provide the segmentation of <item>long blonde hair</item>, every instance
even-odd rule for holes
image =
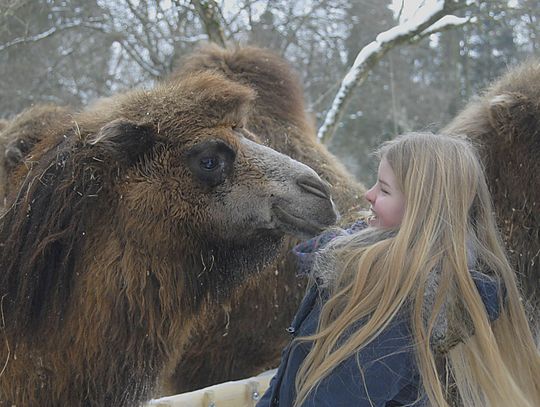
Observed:
[[[515,274],[508,262],[494,220],[491,200],[482,167],[475,148],[465,138],[415,133],[401,136],[383,145],[378,156],[386,158],[394,172],[406,200],[406,210],[400,227],[389,235],[386,230],[369,230],[363,233],[336,239],[325,251],[335,257],[338,272],[330,288],[330,299],[323,305],[316,334],[300,340],[312,341],[312,349],[301,366],[296,379],[296,406],[301,405],[322,380],[340,363],[363,348],[386,328],[399,311],[405,309],[410,313],[412,339],[423,389],[430,403],[435,406],[459,405],[477,407],[540,406],[540,356],[529,328],[516,283]],[[475,254],[476,265],[499,280],[504,288],[505,298],[498,298],[502,306],[499,318],[494,322],[490,322],[484,305],[470,273],[467,255],[470,250]],[[461,342],[444,355],[436,353],[430,340],[435,323],[444,307],[449,332],[457,333]],[[426,286],[435,272],[439,275],[432,308],[424,308]],[[344,333],[363,317],[367,321],[344,341]],[[372,235],[366,245],[366,233]],[[446,371],[439,371],[442,364]]]

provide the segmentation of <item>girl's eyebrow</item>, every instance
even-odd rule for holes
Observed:
[[[383,184],[388,187],[390,187],[390,184],[389,184],[385,181],[379,178],[379,182],[382,184]]]

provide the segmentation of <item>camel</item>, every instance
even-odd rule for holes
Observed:
[[[280,255],[255,279],[247,280],[236,292],[230,304],[223,304],[212,312],[212,316],[198,325],[191,339],[186,345],[181,361],[171,361],[172,376],[165,379],[163,394],[172,394],[185,392],[222,382],[250,377],[278,365],[281,351],[291,338],[286,331],[304,294],[306,280],[296,277],[297,263],[289,251],[300,240],[288,237],[280,249]],[[331,193],[341,216],[338,223],[344,226],[349,224],[358,217],[358,211],[368,206],[363,197],[365,189],[317,139],[314,121],[306,111],[300,79],[289,62],[270,50],[249,46],[226,50],[210,43],[202,47],[179,62],[178,67],[165,82],[170,84],[194,72],[217,72],[237,83],[248,86],[257,92],[252,113],[245,126],[259,137],[261,143],[310,166],[331,186]]]
[[[533,59],[511,69],[466,106],[441,132],[449,134],[463,134],[478,142],[494,204],[496,217],[509,253],[512,264],[516,271],[527,304],[530,308],[531,321],[540,329],[540,257],[540,168],[540,78],[540,60]]]
[[[162,394],[173,394],[203,387],[228,380],[250,376],[277,365],[282,347],[288,342],[288,335],[285,331],[304,293],[305,281],[295,277],[296,262],[289,252],[299,239],[286,237],[278,255],[258,277],[246,280],[235,292],[230,303],[220,303],[198,326],[187,346],[181,361],[171,359],[170,367],[165,370]],[[163,84],[168,86],[195,72],[217,72],[236,82],[249,87],[257,94],[245,126],[253,132],[253,139],[312,167],[329,183],[334,201],[340,214],[340,224],[345,225],[351,222],[366,203],[363,199],[364,188],[316,138],[314,122],[306,112],[301,84],[297,74],[287,61],[269,50],[253,47],[246,47],[226,50],[213,45],[206,45],[184,59],[179,68]],[[44,128],[34,128],[32,139],[26,129],[30,127],[25,121],[38,122],[42,116],[49,114],[50,109],[34,106],[11,126],[11,143],[6,147],[12,157],[21,157],[18,145],[29,146],[44,136]],[[108,109],[109,97],[97,101],[103,110]],[[32,162],[32,157],[27,157],[27,164]],[[63,112],[58,111],[61,121]]]
[[[285,234],[307,238],[337,221],[329,187],[311,168],[254,141],[258,138],[245,127],[256,96],[255,91],[216,72],[191,73],[173,84],[161,84],[150,90],[134,90],[107,99],[50,126],[13,175],[16,188],[0,221],[0,308],[2,312],[0,331],[0,405],[32,406],[135,406],[153,396],[169,361],[178,359],[194,325],[203,325],[211,310],[227,301],[239,285],[273,262],[280,252]]]

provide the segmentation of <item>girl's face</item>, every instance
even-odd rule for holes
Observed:
[[[403,218],[405,207],[405,198],[402,192],[399,188],[395,175],[387,160],[383,156],[378,169],[378,179],[375,185],[365,193],[365,198],[370,202],[373,215],[368,222],[370,226],[375,226],[387,228],[399,227]]]

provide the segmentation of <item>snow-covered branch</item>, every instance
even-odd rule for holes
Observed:
[[[379,34],[376,39],[364,47],[357,56],[353,65],[344,78],[324,121],[318,132],[318,137],[321,142],[326,143],[331,139],[348,102],[351,98],[353,89],[365,81],[368,75],[375,65],[392,49],[398,45],[405,43],[413,43],[426,36],[452,27],[456,27],[470,22],[470,18],[461,18],[447,14],[465,5],[464,1],[448,0],[440,0],[436,6],[431,8],[421,7],[411,19],[386,31]]]
[[[478,22],[477,21],[476,17],[459,17],[452,15],[447,15],[417,36],[418,38],[424,38],[433,34],[442,32],[446,30],[462,26],[466,24]]]
[[[97,22],[101,22],[101,20],[80,20],[62,24],[57,26],[52,27],[45,31],[41,33],[29,36],[21,37],[16,38],[10,41],[0,45],[0,52],[1,52],[11,47],[24,43],[34,43],[50,37],[60,32],[71,29],[83,27],[92,28],[92,25]]]

